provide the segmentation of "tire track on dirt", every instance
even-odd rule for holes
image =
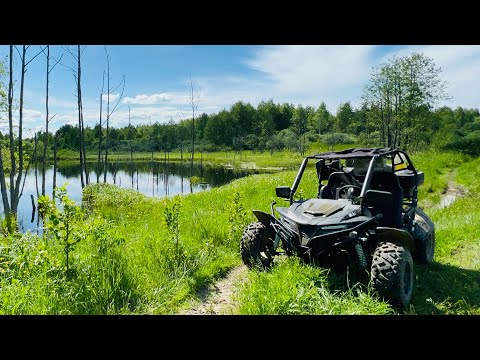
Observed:
[[[216,282],[200,288],[196,296],[201,300],[188,309],[181,311],[179,315],[218,315],[233,314],[235,307],[233,296],[237,290],[239,284],[244,283],[247,279],[248,268],[243,264],[232,269],[227,275]]]

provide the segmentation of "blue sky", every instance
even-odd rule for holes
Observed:
[[[240,100],[256,106],[260,101],[272,99],[276,103],[286,102],[317,107],[323,100],[331,112],[335,112],[341,103],[349,101],[355,106],[359,106],[363,88],[368,82],[373,68],[395,55],[403,56],[414,51],[420,51],[433,58],[437,66],[442,68],[441,77],[447,81],[447,92],[453,98],[438,105],[458,106],[480,108],[480,46],[452,45],[397,45],[393,46],[373,45],[323,45],[253,46],[239,45],[193,45],[189,46],[157,45],[109,45],[111,86],[117,85],[125,74],[126,84],[120,108],[111,118],[111,126],[120,127],[128,124],[129,105],[132,125],[160,122],[177,121],[192,116],[188,97],[191,77],[194,87],[199,93],[198,112],[215,113]],[[99,97],[102,85],[102,75],[107,66],[104,45],[87,45],[82,56],[82,87],[85,125],[92,127],[98,122],[99,110]],[[59,65],[51,72],[50,89],[50,115],[57,114],[50,124],[50,129],[56,130],[65,123],[77,125],[76,91],[73,74],[64,66]],[[41,54],[30,64],[26,75],[24,115],[27,137],[44,126],[45,116],[45,57]],[[58,59],[63,51],[58,44],[51,47],[51,56]],[[65,65],[73,66],[73,59],[66,52],[61,60]],[[37,53],[41,47],[36,45],[29,48],[27,59]],[[0,58],[5,59],[8,53],[8,46],[0,45]],[[118,95],[118,91],[111,94],[113,101]],[[15,92],[18,98],[18,85]],[[16,68],[20,65],[17,59]]]

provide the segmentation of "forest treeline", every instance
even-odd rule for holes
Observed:
[[[260,102],[257,107],[240,101],[230,107],[215,114],[203,114],[195,120],[195,147],[197,151],[242,150],[275,151],[286,149],[300,152],[307,147],[309,142],[319,141],[331,145],[338,143],[354,143],[363,146],[383,146],[382,132],[371,119],[366,108],[353,108],[349,102],[340,105],[335,113],[329,112],[323,102],[316,108],[309,106],[296,106],[287,103],[277,104],[270,100]],[[421,122],[415,125],[414,137],[408,145],[410,150],[432,147],[443,150],[455,150],[471,155],[480,155],[480,114],[478,109],[441,107],[424,113]],[[108,146],[111,151],[123,152],[180,151],[189,151],[191,144],[192,119],[187,119],[178,123],[170,122],[166,124],[155,123],[151,125],[129,126],[109,129],[109,142],[101,147]],[[79,126],[64,125],[55,132],[59,149],[79,151],[80,141]],[[93,128],[85,127],[84,132],[86,149],[92,151],[97,149],[100,129],[98,125]],[[53,135],[49,132],[49,143],[53,145]],[[38,133],[40,141],[45,135]]]

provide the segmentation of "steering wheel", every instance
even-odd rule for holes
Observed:
[[[345,190],[349,188],[353,188],[357,189],[361,191],[361,187],[356,185],[350,184],[346,184],[348,185],[341,186],[341,187],[337,189],[338,197],[344,198],[348,198],[347,194]],[[343,191],[343,195],[342,193]]]

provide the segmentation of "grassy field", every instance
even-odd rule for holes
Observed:
[[[0,312],[4,314],[176,314],[187,305],[201,286],[215,281],[233,267],[240,264],[239,241],[244,226],[255,219],[250,210],[257,209],[269,212],[271,201],[277,200],[279,206],[285,203],[275,197],[275,186],[292,184],[297,170],[287,170],[272,174],[252,175],[204,192],[165,199],[149,198],[134,191],[121,189],[111,185],[93,185],[86,188],[84,194],[84,218],[71,222],[70,271],[65,270],[66,242],[59,241],[52,232],[42,237],[31,235],[5,237],[0,240]],[[425,182],[420,191],[420,204],[436,223],[437,244],[434,264],[416,267],[417,278],[412,305],[407,309],[398,312],[376,297],[368,286],[345,281],[344,277],[331,275],[325,270],[304,264],[294,258],[278,263],[270,272],[250,272],[236,299],[237,307],[234,312],[238,314],[480,314],[480,229],[475,221],[480,215],[477,204],[480,199],[480,188],[476,181],[480,175],[480,160],[449,153],[412,153],[412,159],[417,167],[425,172]],[[438,204],[450,181],[463,187],[467,192],[449,207],[439,208]],[[276,160],[268,162],[268,154],[250,154],[250,163],[256,155],[260,164],[274,166]],[[293,165],[298,166],[301,158],[295,154],[285,154],[285,159],[291,159]],[[313,181],[305,186],[305,193],[314,189]]]
[[[231,151],[215,152],[195,153],[195,161],[211,165],[228,165],[237,167],[252,168],[284,168],[297,167],[301,162],[303,157],[298,152],[286,151],[275,151],[273,154],[268,151],[261,152],[248,150],[238,152],[230,150]],[[182,154],[178,151],[165,154],[164,152],[153,152],[133,153],[132,156],[127,152],[110,152],[108,158],[110,162],[121,161],[156,161],[189,162],[191,154],[186,152]],[[62,161],[78,161],[78,153],[70,150],[60,152],[59,159]],[[330,150],[325,144],[311,143],[306,155],[328,151]],[[92,162],[97,162],[97,152],[87,152],[87,161]],[[335,150],[339,150],[352,147],[354,145],[340,144],[335,146]]]

